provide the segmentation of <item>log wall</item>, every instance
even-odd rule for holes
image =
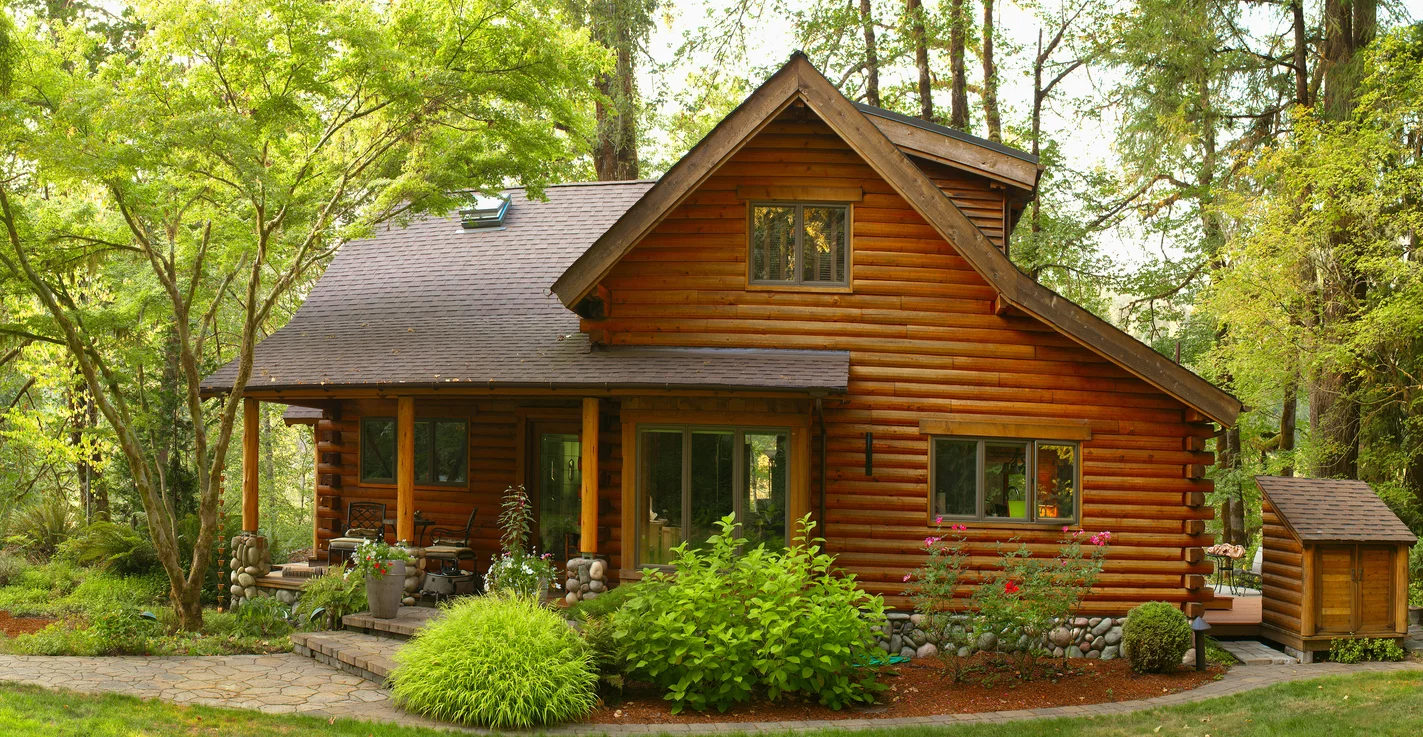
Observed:
[[[1262,623],[1299,636],[1313,635],[1313,631],[1305,632],[1306,619],[1312,619],[1313,612],[1312,595],[1312,579],[1307,585],[1305,551],[1300,543],[1287,529],[1269,500],[1262,501]]]
[[[1113,614],[1150,599],[1199,605],[1207,595],[1203,579],[1210,569],[1198,550],[1213,541],[1203,530],[1213,511],[1203,501],[1212,484],[1201,476],[1214,457],[1202,449],[1213,428],[1179,402],[1029,316],[995,313],[995,292],[929,224],[824,124],[789,111],[766,127],[635,247],[601,282],[610,292],[610,317],[582,326],[614,345],[707,346],[846,350],[852,355],[849,393],[826,399],[828,446],[824,533],[843,567],[859,576],[865,588],[904,606],[902,577],[919,563],[928,525],[928,439],[919,433],[919,421],[960,414],[1086,419],[1094,435],[1084,446],[1082,527],[1113,532],[1115,546],[1087,610]],[[853,209],[851,289],[746,288],[747,208],[735,190],[741,185],[863,188],[864,197]],[[1003,194],[988,181],[943,168],[929,172],[973,221],[1001,246],[1005,213]],[[1038,527],[974,524],[970,534],[975,565],[992,565],[994,543],[1016,538],[1051,551],[1060,531]],[[864,433],[873,433],[874,475],[865,476]],[[812,462],[814,495],[819,493],[819,458]]]

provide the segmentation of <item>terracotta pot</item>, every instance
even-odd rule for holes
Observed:
[[[385,562],[390,566],[390,573],[380,577],[366,576],[366,590],[369,609],[374,618],[392,619],[397,616],[404,595],[405,561],[398,560]]]

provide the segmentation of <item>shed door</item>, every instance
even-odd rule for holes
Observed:
[[[1393,590],[1394,548],[1390,546],[1361,546],[1358,555],[1359,581],[1359,631],[1366,632],[1393,631]]]
[[[1319,576],[1317,625],[1319,633],[1346,633],[1355,631],[1354,619],[1355,585],[1355,545],[1342,546],[1321,546],[1317,549]]]

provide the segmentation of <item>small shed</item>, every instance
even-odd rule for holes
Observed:
[[[1333,639],[1370,637],[1401,638],[1407,634],[1408,553],[1417,538],[1364,481],[1261,476],[1256,478],[1263,495],[1262,635],[1302,653],[1328,649]]]

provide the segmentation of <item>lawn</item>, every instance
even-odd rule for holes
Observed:
[[[1107,737],[1144,734],[1247,737],[1252,736],[1423,735],[1423,672],[1411,671],[1344,676],[1286,684],[1231,697],[1120,716],[1048,720],[998,725],[890,729],[859,733],[879,737],[915,737],[928,734],[937,735],[1040,737]],[[313,737],[433,737],[446,732],[343,720],[329,721],[310,717],[274,716],[235,710],[179,706],[118,696],[97,697],[0,683],[0,734],[53,735],[92,737],[186,737],[192,735],[252,736],[263,735],[309,735]]]

